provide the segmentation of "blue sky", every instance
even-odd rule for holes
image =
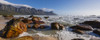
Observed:
[[[100,0],[4,0],[10,2],[10,3],[19,4],[24,4],[32,6],[34,8],[41,9],[42,8],[53,9],[53,10],[56,14],[63,15],[100,15]]]

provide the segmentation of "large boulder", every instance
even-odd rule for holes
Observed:
[[[93,33],[100,35],[100,29],[96,29],[98,30],[94,30]]]
[[[80,24],[86,24],[92,26],[94,28],[100,28],[100,22],[95,20],[96,21],[86,21]]]
[[[27,31],[27,27],[26,24],[21,21],[22,20],[16,19],[17,20],[12,19],[14,20],[9,21],[7,25],[4,30],[3,37],[7,38],[11,38],[19,36],[19,34],[20,34]]]
[[[39,17],[32,17],[32,21],[40,21],[43,20]]]
[[[94,29],[90,26],[88,25],[79,24],[81,25],[78,25],[70,27],[70,28],[75,29],[83,30],[86,31],[90,31]]]
[[[51,29],[62,30],[64,29],[64,26],[63,25],[56,22],[52,22],[54,23],[51,23]]]

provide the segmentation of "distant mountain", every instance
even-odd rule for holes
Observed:
[[[23,7],[15,7],[11,5],[7,5],[3,4],[0,3],[0,14],[2,15],[6,15],[4,14],[9,15],[9,14],[12,15],[56,15],[56,14],[52,12],[54,11],[47,12],[40,9],[30,8],[22,6]]]

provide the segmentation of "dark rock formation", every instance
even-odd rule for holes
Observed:
[[[81,30],[71,30],[74,32],[80,34],[84,34],[85,32]]]
[[[47,19],[50,17],[48,16],[43,17],[46,19]]]
[[[92,26],[94,28],[100,28],[100,22],[98,21],[86,21],[80,24],[86,24]]]
[[[70,28],[75,29],[77,29],[87,31],[93,30],[93,28],[91,26],[87,25],[79,24],[81,25],[78,25],[70,27]]]
[[[93,33],[95,33],[99,35],[100,35],[100,29],[96,29],[98,30],[94,30]]]
[[[73,38],[75,39],[71,39],[74,40],[85,40],[82,38]]]

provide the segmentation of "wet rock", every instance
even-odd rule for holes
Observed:
[[[40,29],[50,28],[49,27],[51,26],[45,25],[40,25]]]
[[[20,34],[27,31],[27,27],[26,24],[21,21],[17,19],[15,20],[9,21],[7,25],[4,30],[3,37],[7,38],[11,38],[19,36],[19,34]],[[10,23],[11,23],[11,24],[10,25]]]
[[[35,16],[31,15],[28,17],[31,18]]]
[[[43,18],[47,19],[50,18],[48,17],[50,16],[47,16]]]
[[[70,28],[75,29],[83,30],[86,31],[90,31],[94,29],[90,26],[88,25],[79,24],[81,25],[78,25],[70,27]]]
[[[32,17],[32,21],[40,21],[43,20],[39,17]]]
[[[75,39],[71,39],[74,40],[85,40],[82,38],[73,38]]]
[[[25,36],[17,38],[13,39],[9,39],[12,40],[34,40],[34,38],[30,36]]]
[[[94,28],[100,28],[100,22],[95,20],[96,21],[86,21],[80,24],[87,24],[93,27]]]
[[[85,32],[81,30],[71,30],[74,32],[80,34],[84,34]]]
[[[33,21],[26,18],[22,20],[23,22],[28,24],[33,23]]]
[[[100,29],[96,29],[98,30],[94,30],[93,33],[100,35]]]
[[[45,22],[43,21],[35,21],[32,23],[37,24],[45,24]]]
[[[41,25],[40,28],[43,29],[45,28],[45,25]]]
[[[63,25],[56,22],[52,22],[54,23],[51,23],[51,29],[62,30],[64,29],[64,26]]]
[[[40,24],[34,24],[32,28],[38,29],[40,26]]]
[[[31,25],[27,25],[28,28],[31,28]]]

